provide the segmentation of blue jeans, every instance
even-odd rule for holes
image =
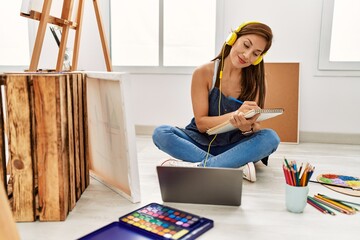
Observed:
[[[208,150],[209,146],[204,146],[195,142],[182,131],[174,126],[162,125],[155,129],[152,137],[155,145],[161,150],[165,152],[174,158],[190,162],[199,162],[200,166],[213,167],[236,168],[240,167],[250,162],[256,162],[268,156],[276,150],[280,142],[280,140],[276,132],[270,129],[263,129],[238,142],[224,146],[210,146],[210,150]]]

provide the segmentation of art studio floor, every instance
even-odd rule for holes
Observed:
[[[17,227],[22,240],[69,240],[79,238],[103,226],[115,221],[121,216],[151,202],[155,202],[167,205],[214,220],[214,227],[199,238],[207,240],[242,239],[260,240],[267,239],[337,239],[357,239],[360,220],[360,211],[353,215],[348,215],[336,212],[336,216],[321,213],[308,204],[302,214],[296,214],[288,212],[285,207],[285,190],[282,166],[284,156],[289,160],[296,160],[298,164],[307,162],[315,166],[313,178],[320,174],[328,173],[341,174],[360,177],[360,145],[344,145],[311,143],[291,144],[280,144],[279,148],[270,158],[268,168],[261,164],[257,164],[257,183],[251,183],[244,181],[243,188],[242,203],[240,207],[171,203],[162,203],[155,167],[161,161],[169,157],[157,149],[153,144],[150,136],[137,136],[137,144],[141,191],[141,202],[134,204],[130,202],[93,178],[91,178],[91,183],[64,222],[39,222],[17,223]],[[316,183],[309,183],[309,195],[320,193],[339,199],[360,203],[360,197],[353,197],[338,193]]]

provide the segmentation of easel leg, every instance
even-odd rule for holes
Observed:
[[[98,5],[97,0],[93,0],[93,3],[95,11],[98,27],[102,45],[103,51],[104,56],[107,69],[107,71],[112,71],[112,66],[110,58],[109,51],[105,36],[102,22]]]
[[[50,11],[52,0],[45,0],[43,5],[42,12],[36,38],[34,45],[29,71],[36,71],[38,66],[40,56],[45,35],[48,18]]]
[[[75,71],[77,70],[78,56],[80,43],[82,27],[83,14],[84,4],[84,0],[79,0],[77,12],[76,23],[77,21],[76,31],[75,36],[73,54],[71,71]]]
[[[56,71],[58,72],[62,71],[63,66],[64,58],[67,42],[69,32],[69,28],[70,29],[68,25],[64,25],[62,28],[62,33],[60,45],[58,55],[57,63],[56,67]],[[65,20],[70,20],[73,6],[73,0],[64,0],[61,18]]]

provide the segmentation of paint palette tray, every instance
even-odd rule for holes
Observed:
[[[156,203],[151,203],[119,218],[119,221],[111,223],[79,239],[81,240],[116,239],[138,240],[153,239],[157,239],[161,240],[166,239],[173,239],[177,240],[194,239],[210,229],[214,226],[213,220],[208,219],[203,217],[167,206]]]

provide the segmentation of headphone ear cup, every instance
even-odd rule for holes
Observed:
[[[232,46],[235,42],[237,39],[237,34],[234,32],[233,32],[229,34],[226,40],[226,44],[230,46]]]
[[[252,63],[252,65],[257,65],[263,60],[263,56],[262,55],[258,57],[255,61],[255,62]]]
[[[236,30],[229,34],[226,40],[226,44],[230,46],[234,46],[232,45],[236,42],[238,35],[237,37],[237,33],[239,33],[243,27],[250,23],[256,23],[254,22],[245,22],[241,24]]]

